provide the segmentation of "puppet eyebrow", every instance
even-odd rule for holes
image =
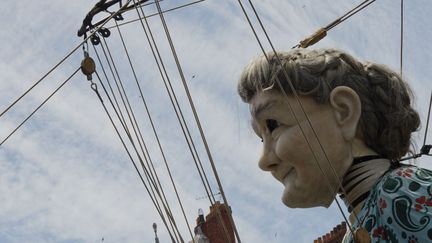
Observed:
[[[276,101],[270,101],[263,103],[259,104],[252,109],[251,111],[252,117],[256,118],[260,116],[260,115],[264,110],[268,109],[273,106],[277,103],[279,103]]]

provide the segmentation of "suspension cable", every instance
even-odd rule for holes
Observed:
[[[285,69],[282,68],[285,78],[289,81],[291,89],[295,91],[293,93],[296,97],[296,99],[299,104],[302,111],[305,115],[312,130],[316,138],[321,150],[324,154],[326,160],[330,166],[333,174],[337,179],[338,177],[336,171],[333,166],[329,159],[327,154],[322,144],[319,139],[314,127],[313,127],[309,117],[306,113],[303,105],[299,98],[287,74]],[[262,22],[251,0],[248,0],[258,21],[270,45],[278,60],[279,63],[282,67],[282,63],[278,55]],[[359,11],[363,9],[373,2],[367,3],[369,4],[364,5],[368,0],[362,3],[353,9],[357,9],[353,12],[354,10],[349,11],[349,12],[340,18],[348,18]],[[347,194],[342,184],[341,180],[338,179],[339,188],[340,188],[343,194],[347,195]],[[357,221],[359,221],[357,214],[351,206],[350,202],[348,207],[352,210],[353,214]],[[336,200],[337,204],[342,213],[342,209],[337,199]],[[278,84],[280,88],[282,88],[281,84]],[[326,83],[329,87],[331,86],[327,83]],[[323,170],[320,171],[324,174]],[[310,148],[312,152],[312,147],[310,147]],[[331,188],[334,190],[335,192],[335,188]],[[317,163],[319,167],[321,166]],[[347,196],[348,203],[349,201]]]
[[[424,138],[423,142],[423,146],[427,145],[426,144],[427,137],[429,124],[430,120],[431,111],[432,107],[432,90],[431,92],[429,106],[428,112],[426,125],[425,130]]]
[[[112,96],[113,96],[114,102],[116,105],[117,106],[112,108],[115,109],[117,109],[120,116],[119,119],[120,122],[124,125],[125,129],[126,132],[129,133],[129,129],[128,128],[122,111],[120,107],[117,99],[114,93],[114,91],[110,82],[108,76],[102,63],[101,59],[97,50],[93,44],[92,46],[94,51],[96,55],[104,75],[106,80]],[[107,62],[110,70],[112,75],[115,80],[115,74],[114,76],[113,71],[110,62]],[[105,56],[106,58],[105,50],[103,46],[101,46]]]
[[[107,60],[109,63],[108,57],[109,55],[109,58],[111,61],[114,72],[115,71],[117,78],[115,79],[117,88],[120,95],[127,114],[129,118],[129,120],[132,125],[133,130],[137,138],[145,158],[147,164],[149,164],[147,158],[143,149],[137,132],[136,127],[133,121],[137,124],[136,119],[123,85],[117,69],[113,58],[106,41],[103,37],[103,44],[104,42],[107,51],[103,53],[106,55]],[[156,189],[159,196],[164,206],[167,211],[167,213],[170,217],[170,224],[172,221],[172,226],[176,229],[177,233],[174,237],[180,236],[179,237],[182,242],[181,236],[174,219],[171,214],[171,211],[168,202],[164,202],[162,196],[161,196],[154,179],[151,175],[151,173],[148,173],[152,184],[155,189]],[[131,136],[130,140],[133,146],[136,147]],[[144,164],[142,164],[143,168],[147,171],[145,168]],[[152,166],[147,166],[150,168]],[[108,52],[108,56],[106,54]],[[115,76],[113,72],[114,78]]]
[[[249,4],[250,4],[259,23],[274,53],[284,75],[287,80],[291,90],[296,99],[297,103],[301,109],[303,113],[307,119],[308,124],[312,130],[328,163],[332,169],[334,174],[335,171],[329,160],[327,155],[314,129],[308,116],[303,107],[302,103],[299,98],[298,94],[293,85],[286,71],[283,67],[282,62],[279,57],[265,28],[252,2],[249,0]],[[325,175],[324,171],[318,161],[316,153],[312,148],[312,146],[309,140],[306,136],[304,130],[300,125],[300,129],[305,139],[317,165],[323,175]],[[337,205],[340,211],[352,234],[354,235],[354,232],[345,214],[342,209],[338,200],[336,200]],[[288,98],[288,95],[282,87],[280,80],[276,77],[275,81],[278,85],[281,91],[286,98]],[[330,180],[326,176],[326,182],[332,192],[336,192],[335,188],[331,184]],[[248,15],[241,1],[242,0],[238,0],[241,7],[245,16]],[[248,22],[251,28],[254,29],[249,17],[247,17]],[[263,53],[267,61],[270,62],[266,52],[264,50]],[[289,110],[293,111],[292,105],[288,102]],[[293,112],[295,120],[299,122],[297,115]],[[261,41],[256,34],[257,41],[261,43]],[[338,181],[341,187],[341,183],[337,175],[336,177]],[[255,29],[253,32],[256,33]],[[262,44],[259,45],[262,46]]]
[[[337,178],[339,187],[346,196],[347,194],[344,188],[343,188],[341,180],[338,177],[336,171],[333,166],[329,159],[327,154],[318,136],[315,129],[312,125],[311,121],[308,115],[304,109],[304,106],[299,98],[299,96],[292,83],[286,71],[283,67],[282,62],[274,47],[270,38],[256,10],[251,0],[248,0],[259,23],[261,28],[263,31],[279,63],[277,64],[281,66],[285,77],[288,81],[291,90],[292,90],[298,104],[306,118],[311,129],[320,147],[320,149],[323,153],[326,160],[332,171],[334,177]],[[309,147],[312,152],[316,162],[321,172],[325,175],[324,171],[319,163],[315,153],[313,150],[311,145],[302,128],[301,129],[303,134],[308,143]],[[336,199],[336,203],[352,233],[351,227],[349,223],[346,219],[346,217],[338,200]],[[275,79],[278,83],[279,87],[288,99],[288,96],[284,89],[283,89],[279,79]],[[330,180],[327,180],[329,186],[335,193],[337,190],[331,186]],[[359,221],[358,217],[356,212],[352,209],[353,214],[355,218]],[[349,13],[343,16],[350,16],[355,13]],[[288,103],[290,107],[290,110],[292,110],[292,106]],[[360,10],[367,6],[367,5],[361,8]],[[295,118],[297,122],[298,122],[298,118]],[[359,5],[360,7],[363,3]]]
[[[124,124],[121,123],[121,124],[127,135],[127,136],[131,142],[133,147],[134,148],[139,160],[144,172],[145,172],[146,178],[150,186],[152,184],[149,179],[148,173],[145,168],[138,152],[137,151],[130,134],[129,132],[126,132],[126,128],[125,128]],[[151,192],[148,191],[150,197],[153,198],[155,205],[156,209],[160,212],[161,218],[162,216],[164,221],[166,219],[165,218],[162,213],[160,208],[161,208],[156,196],[156,195],[153,190],[153,187],[150,187]],[[120,119],[119,117],[119,113],[115,109],[114,105],[105,87],[105,86],[101,80],[98,76],[99,81],[104,89],[105,93],[109,100],[116,114],[118,119]],[[168,213],[171,210],[167,210],[167,208],[165,204],[163,204],[166,213],[170,220],[170,224],[174,233],[176,230],[171,221],[172,216]],[[175,233],[174,235],[176,239],[177,240],[172,242],[178,242],[178,239]],[[129,153],[128,151],[126,148],[126,152]],[[168,228],[167,228],[169,232],[170,232]]]
[[[171,51],[175,60],[177,68],[183,84],[183,86],[187,95],[191,109],[192,109],[196,123],[200,132],[201,137],[207,153],[212,169],[220,190],[222,196],[225,204],[229,209],[229,205],[227,200],[219,177],[207,142],[200,122],[192,99],[190,92],[183,73],[174,45],[172,40],[164,17],[160,5],[158,1],[156,4],[159,14],[162,23],[165,31],[165,33],[171,49]],[[233,227],[234,232],[239,242],[241,243],[241,241],[233,219],[232,214],[228,214],[230,220]],[[222,219],[222,226],[226,232],[225,224]],[[225,235],[227,236],[227,231]],[[219,209],[218,211],[220,216]]]
[[[158,203],[153,197],[138,168],[135,161],[126,145],[126,144],[120,133],[111,116],[97,89],[92,87],[92,88],[95,92],[99,98],[100,101],[112,125],[115,130],[117,135],[121,142],[124,148],[140,179],[152,201],[162,220],[168,232],[173,243],[175,243],[176,242],[170,230],[163,214],[158,207]],[[99,82],[103,88],[105,92],[105,94],[109,94],[108,93],[100,78],[99,73],[95,72]],[[112,106],[114,106],[113,102],[109,96],[107,96]],[[116,111],[117,116],[118,118],[118,115]]]
[[[316,43],[322,39],[327,35],[327,31],[331,30],[333,28],[346,20],[362,10],[377,0],[366,0],[361,3],[343,15],[332,22],[326,26],[317,30],[315,33],[303,40],[298,44],[291,48],[295,48],[300,47],[305,48],[312,45]]]
[[[29,115],[7,136],[0,144],[0,146],[4,144],[18,129],[34,115],[54,94],[56,94],[72,77],[81,69],[79,68],[76,70],[53,92]]]
[[[122,94],[119,87],[118,82],[110,63],[108,57],[107,53],[104,48],[102,44],[101,46],[104,52],[105,57],[110,67],[111,73],[113,76],[115,80],[118,91],[122,97]],[[135,146],[133,140],[130,135],[129,128],[128,130],[127,125],[123,126],[127,134],[128,135],[133,146]],[[168,205],[168,211],[166,206],[164,202],[164,207],[169,213],[167,213],[170,218],[173,218],[168,214],[171,213],[171,211]],[[114,93],[109,82],[108,83],[109,85],[113,96],[116,101],[115,93],[114,95]],[[98,59],[105,74],[106,76],[106,73],[101,62],[100,58],[98,58]],[[147,159],[144,152],[143,152],[146,163],[148,163]],[[93,47],[98,57],[99,56],[97,50]],[[141,165],[143,166],[143,170],[145,170],[143,163],[142,165],[142,161],[140,158]],[[170,222],[171,226],[172,226],[174,231],[175,231],[174,227],[171,221]],[[127,109],[126,105],[123,99],[123,103],[125,107],[125,109]],[[154,178],[151,183],[149,182],[151,184],[155,185],[154,182]],[[150,178],[153,178],[152,175],[153,174],[149,173]],[[118,108],[121,113],[121,111],[120,107],[119,106]],[[125,120],[122,124],[126,124]],[[153,188],[151,188],[153,193],[154,193]],[[154,186],[156,189],[157,190],[157,186]],[[114,105],[112,109],[115,109]],[[178,240],[176,235],[175,235],[177,240]],[[115,63],[113,63],[114,67]],[[122,113],[119,114],[123,117],[121,114]],[[119,116],[119,120],[121,120],[120,118]],[[118,78],[120,78],[119,75]],[[137,154],[139,154],[138,151]],[[162,199],[161,200],[163,203]]]
[[[82,41],[67,54],[45,74],[35,83],[26,91],[13,102],[4,110],[0,113],[0,117],[2,116],[9,110],[26,95],[36,86],[41,82],[58,67],[66,60],[76,51],[86,43],[92,36],[93,35],[88,35],[90,36],[85,37],[83,41]],[[101,25],[96,28],[95,27],[94,34],[98,31],[109,21],[126,7],[132,0],[128,0],[128,1],[125,6],[122,7],[117,11],[107,18],[102,22],[99,24]]]
[[[400,74],[401,78],[403,74],[403,50],[404,30],[403,25],[404,27],[404,0],[401,0],[400,13],[400,49]]]
[[[146,18],[140,17],[145,15],[143,10],[140,6],[141,14],[137,8],[137,13],[139,17],[142,27],[147,39],[158,68],[160,74],[170,100],[173,107],[176,115],[192,156],[194,162],[197,167],[198,172],[201,180],[204,186],[206,192],[210,201],[213,206],[212,197],[215,202],[214,196],[207,178],[207,176],[204,170],[193,140],[179,104],[168,74],[165,67],[155,40],[152,33],[151,29]],[[148,30],[148,34],[143,22],[143,18]]]
[[[169,167],[166,157],[164,153],[157,133],[154,126],[153,120],[151,116],[140,84],[139,83],[138,78],[131,60],[128,49],[127,48],[122,34],[116,22],[117,29],[124,49],[126,55],[130,66],[136,83],[140,94],[141,99],[143,103],[147,114],[155,136],[159,146],[165,165],[169,175],[170,175],[171,181],[174,187],[175,187],[175,185],[170,168]],[[144,147],[148,155],[150,163],[149,167],[152,168],[155,174],[156,180],[162,192],[163,198],[164,196],[165,201],[167,201],[166,197],[155,169],[151,158],[146,146],[140,130],[138,124],[137,127],[144,144]],[[179,197],[177,198],[181,207],[183,207],[180,199]],[[189,233],[192,235],[192,232]],[[185,218],[187,221],[186,217]]]
[[[199,3],[204,1],[206,0],[199,0],[185,4],[169,9],[163,11],[163,13],[165,13],[180,9],[186,7]],[[141,20],[142,19],[141,17],[136,19],[135,19],[118,24],[118,26],[121,26],[136,22]],[[142,18],[148,18],[152,17],[157,16],[160,14],[158,13],[153,13],[155,14],[151,14],[144,17]],[[115,25],[113,26],[107,27],[107,29],[111,29],[116,27]],[[149,4],[140,4],[140,8],[141,7]],[[154,2],[150,3],[152,4],[156,3]],[[161,2],[162,0],[158,1]]]

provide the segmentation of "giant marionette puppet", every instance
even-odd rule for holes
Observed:
[[[244,69],[238,85],[238,92],[242,99],[250,105],[253,129],[263,143],[263,151],[258,163],[261,169],[269,172],[285,186],[282,198],[284,205],[293,208],[305,208],[321,206],[328,207],[339,193],[350,212],[349,229],[342,242],[432,242],[432,171],[399,163],[400,159],[410,152],[410,134],[418,129],[420,122],[418,113],[412,108],[410,89],[398,74],[384,66],[372,63],[362,63],[346,53],[334,49],[320,50],[297,49],[290,52],[281,52],[265,55],[254,60]]]

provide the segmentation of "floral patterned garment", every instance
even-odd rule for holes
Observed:
[[[371,238],[371,242],[380,242],[403,243],[401,242],[415,243],[432,242],[432,171],[414,166],[408,166],[404,165],[386,173],[372,189],[362,208],[358,214],[362,226],[368,231]],[[348,232],[343,242],[346,243],[353,242],[351,233]],[[358,227],[358,223],[355,223],[354,229]]]

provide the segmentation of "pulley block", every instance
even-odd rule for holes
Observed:
[[[121,21],[125,19],[123,17],[120,13],[118,14],[113,17],[116,21]]]
[[[100,28],[98,32],[105,38],[109,37],[111,33],[109,29],[104,28]]]
[[[90,39],[93,45],[99,45],[100,43],[100,39],[97,35],[93,35]]]
[[[95,63],[93,59],[87,55],[86,56],[82,61],[81,64],[81,70],[83,73],[84,74],[88,76],[92,75],[95,71],[96,67]]]

